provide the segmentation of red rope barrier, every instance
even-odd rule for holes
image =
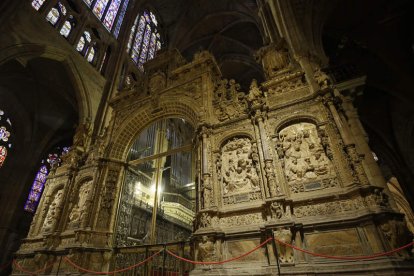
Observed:
[[[16,266],[17,270],[19,270],[23,272],[27,273],[31,275],[34,275],[39,274],[39,273],[44,271],[50,268],[54,265],[55,262],[54,262],[47,266],[43,268],[37,270],[33,272],[29,271],[24,268],[20,266],[16,260],[13,260],[13,264]]]
[[[76,264],[66,257],[64,257],[64,261],[68,263],[77,269],[81,271],[98,275],[106,275],[118,273],[126,271],[142,265],[147,262],[154,258],[156,256],[160,254],[163,250],[161,250],[141,262],[125,268],[113,271],[108,272],[104,272],[89,270],[81,267]]]
[[[196,264],[202,264],[206,265],[213,264],[222,264],[233,261],[237,260],[246,256],[252,253],[263,246],[264,245],[269,242],[272,238],[268,238],[267,240],[262,243],[251,250],[237,257],[232,258],[227,260],[221,261],[213,261],[209,262],[195,261],[184,258],[177,255],[168,250],[166,250],[167,253],[176,258],[189,263]]]
[[[317,253],[312,252],[281,241],[275,238],[275,241],[281,244],[292,248],[299,251],[318,257],[326,258],[330,259],[345,260],[353,261],[360,260],[369,259],[373,259],[384,256],[390,255],[409,247],[413,245],[414,245],[414,241],[408,244],[393,250],[387,252],[372,254],[374,255],[360,256],[351,257],[341,256],[333,256]]]

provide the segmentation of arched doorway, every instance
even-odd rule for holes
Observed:
[[[117,233],[116,242],[118,246],[165,243],[188,239],[192,232],[192,222],[194,218],[196,201],[194,157],[192,142],[194,133],[193,127],[182,118],[166,118],[154,122],[141,131],[133,143],[128,154],[128,165],[125,175],[117,219]]]

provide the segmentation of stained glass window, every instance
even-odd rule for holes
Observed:
[[[155,16],[152,12],[145,11],[142,15],[138,16],[132,28],[127,48],[127,50],[130,54],[133,61],[137,64],[138,68],[142,71],[144,70],[143,65],[145,62],[153,58],[154,58],[155,54],[161,47],[160,35],[157,29],[158,22]]]
[[[46,181],[48,173],[48,170],[46,165],[42,165],[37,173],[27,200],[24,207],[24,210],[34,213],[35,212],[40,199],[40,197],[43,191],[44,185]]]
[[[4,110],[0,110],[0,168],[2,167],[7,157],[8,152],[7,148],[11,148],[12,144],[11,143],[11,125],[12,127],[11,120],[7,117],[6,116]]]
[[[83,0],[89,7],[93,1],[94,0]]]
[[[71,22],[67,20],[63,25],[60,31],[60,34],[65,37],[67,38],[69,35],[71,31],[72,27],[72,26]]]
[[[93,62],[95,55],[95,49],[92,47],[91,46],[89,52],[87,56],[87,61],[91,63]]]
[[[93,10],[94,14],[100,19],[101,19],[103,14],[104,14],[106,7],[109,1],[110,0],[97,0],[94,5]]]
[[[33,8],[37,10],[39,10],[41,6],[42,6],[45,1],[46,0],[33,0],[32,3]]]
[[[105,27],[109,30],[111,30],[113,24],[119,8],[120,6],[121,0],[113,0],[109,6],[108,10],[103,21]]]
[[[7,148],[3,146],[0,146],[0,168],[1,168],[6,159],[7,155]]]
[[[122,7],[119,13],[118,18],[114,31],[113,31],[116,38],[118,37],[120,29],[122,25],[123,19],[125,15],[127,8],[129,0],[124,0]]]
[[[78,43],[76,49],[78,50],[76,51],[82,52],[85,46],[85,40],[84,36],[81,36]]]
[[[118,37],[123,21],[127,8],[129,0],[83,0],[87,6],[91,8],[93,13],[99,18],[107,30],[111,32],[117,37]]]
[[[57,22],[60,16],[60,14],[58,10],[59,9],[53,8],[49,11],[49,12],[46,17],[46,20],[50,22],[53,25],[55,25]]]
[[[26,202],[24,206],[24,210],[33,213],[35,212],[41,197],[47,177],[49,173],[49,169],[59,167],[62,161],[62,157],[68,153],[70,149],[69,147],[65,147],[61,148],[56,146],[54,153],[50,153],[46,159],[46,163],[43,159],[42,164],[37,172],[30,191]]]
[[[58,2],[58,4],[59,8],[63,15],[66,15],[66,9],[64,5],[60,2]]]

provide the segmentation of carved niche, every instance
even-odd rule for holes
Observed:
[[[198,245],[198,257],[199,261],[209,262],[212,261],[216,261],[217,259],[216,255],[217,256],[216,252],[215,243],[214,237],[209,237],[204,235]]]
[[[244,113],[247,107],[247,103],[245,97],[245,93],[239,91],[241,85],[237,84],[232,78],[229,82],[227,79],[222,79],[219,83],[216,88],[214,95],[213,101],[213,105],[215,109],[215,113],[219,121],[224,121],[237,118]]]
[[[91,203],[92,180],[90,180],[82,183],[78,191],[78,195],[76,201],[72,207],[72,208],[69,215],[69,219],[68,228],[76,228],[81,226],[82,228],[82,224],[86,219],[87,211],[90,207]]]
[[[293,263],[294,261],[294,255],[293,250],[292,248],[282,244],[278,243],[277,244],[279,255],[279,259],[280,263],[284,264],[289,263]],[[293,240],[292,237],[292,233],[289,227],[281,227],[274,230],[274,238],[284,243],[291,244]]]
[[[63,197],[63,189],[59,189],[54,195],[50,205],[48,207],[44,222],[42,228],[43,232],[47,233],[53,231],[58,220],[59,219],[62,207]]]
[[[288,183],[290,190],[295,193],[338,186],[332,162],[328,157],[326,150],[322,143],[315,125],[314,124],[302,122],[284,128],[279,133],[276,144],[276,149],[284,170],[285,177]]]
[[[221,149],[221,155],[217,167],[219,179],[222,189],[223,200],[224,204],[231,204],[248,201],[256,200],[262,198],[260,186],[259,170],[258,163],[252,159],[255,157],[252,154],[257,151],[253,150],[251,139],[244,137],[235,137],[235,138],[228,140]]]

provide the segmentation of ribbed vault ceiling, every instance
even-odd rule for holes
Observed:
[[[168,48],[177,48],[187,60],[191,60],[194,53],[199,50],[208,50],[213,53],[221,69],[222,73],[225,78],[235,78],[245,89],[249,85],[252,79],[255,78],[261,81],[264,77],[261,69],[254,59],[254,52],[262,46],[262,40],[260,24],[257,14],[257,6],[254,0],[234,0],[220,1],[202,0],[198,1],[190,0],[158,0],[151,3],[160,18],[164,32],[165,41]]]

